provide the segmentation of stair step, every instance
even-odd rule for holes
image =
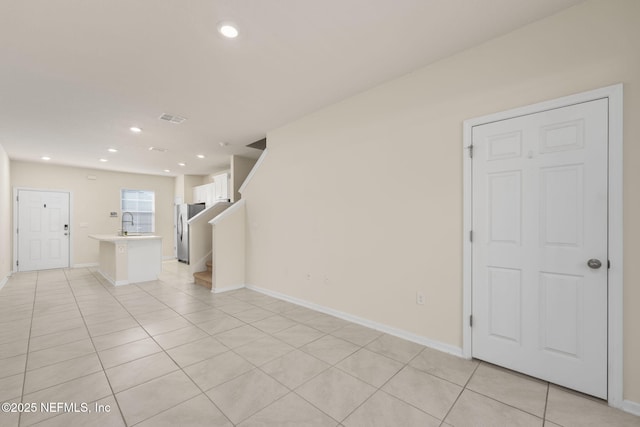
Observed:
[[[211,274],[212,270],[212,261],[207,261],[206,264],[207,269]]]
[[[202,272],[196,272],[194,275],[194,283],[201,286],[211,289],[212,287],[212,278],[211,271],[204,271]]]

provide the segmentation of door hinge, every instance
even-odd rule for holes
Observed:
[[[470,242],[473,242],[473,230],[470,230],[469,235]]]
[[[19,266],[19,262],[18,259],[16,262],[16,266]]]
[[[469,157],[472,158],[473,158],[473,145],[470,145],[467,147],[469,151]]]
[[[469,318],[469,326],[472,327],[473,325],[473,315],[470,315]]]
[[[610,269],[611,268],[611,264],[610,260],[607,260],[607,269]]]

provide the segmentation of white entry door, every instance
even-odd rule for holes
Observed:
[[[70,231],[69,212],[69,192],[18,190],[18,271],[29,271],[69,267],[69,235]]]
[[[607,372],[608,166],[608,100],[601,99],[473,127],[472,133],[473,154],[472,165],[473,182],[472,305],[472,353],[474,357],[602,398],[607,398]]]

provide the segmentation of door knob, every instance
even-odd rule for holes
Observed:
[[[587,263],[588,267],[592,269],[599,269],[602,265],[601,261],[597,259],[589,259]]]

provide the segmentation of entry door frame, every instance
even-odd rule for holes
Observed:
[[[54,192],[63,193],[67,193],[69,196],[69,263],[68,268],[72,268],[74,264],[73,261],[73,237],[74,239],[73,228],[74,221],[73,214],[73,194],[71,190],[57,189],[47,189],[27,187],[13,187],[13,197],[12,201],[13,207],[13,228],[12,232],[13,240],[13,254],[12,269],[13,273],[17,273],[19,270],[16,264],[19,255],[18,250],[19,239],[18,232],[19,219],[18,204],[18,195],[20,191]]]
[[[608,98],[608,193],[608,252],[611,265],[608,271],[608,402],[610,406],[620,408],[624,406],[623,395],[623,167],[623,84],[618,84],[602,88],[471,119],[465,120],[463,124],[463,319],[463,356],[470,359],[472,355],[472,328],[470,322],[472,311],[472,269],[473,265],[471,236],[473,220],[472,199],[473,178],[472,160],[468,152],[472,142],[472,131],[473,127],[485,124],[604,98]]]

